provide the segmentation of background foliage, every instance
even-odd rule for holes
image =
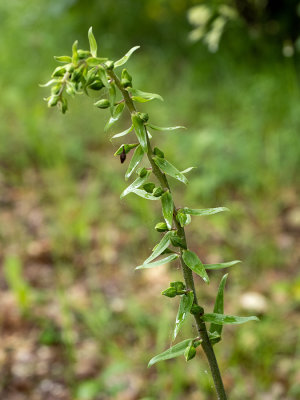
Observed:
[[[0,49],[1,77],[0,215],[1,261],[0,323],[1,329],[0,364],[1,369],[0,394],[7,399],[182,399],[213,399],[212,384],[205,362],[186,364],[183,358],[145,369],[149,358],[169,346],[176,304],[160,297],[159,293],[170,281],[178,279],[178,271],[165,266],[156,271],[135,272],[134,267],[147,256],[157,236],[148,228],[161,218],[147,203],[132,196],[121,202],[118,196],[124,188],[123,176],[124,168],[112,155],[120,143],[111,144],[108,139],[115,133],[103,134],[104,113],[91,106],[92,99],[74,99],[66,116],[46,107],[41,98],[48,93],[37,85],[46,81],[55,64],[52,55],[68,54],[75,38],[87,46],[86,32],[91,24],[100,45],[100,53],[116,60],[135,44],[142,47],[127,66],[142,90],[161,93],[166,102],[147,104],[147,110],[157,125],[185,125],[189,130],[160,136],[159,145],[179,167],[197,166],[186,192],[176,191],[177,201],[195,207],[229,206],[231,213],[193,222],[187,233],[194,249],[206,263],[240,258],[245,262],[232,269],[226,292],[226,312],[233,315],[240,311],[260,314],[261,323],[225,329],[225,341],[216,347],[230,399],[296,399],[299,395],[299,310],[300,298],[299,253],[300,210],[298,201],[300,148],[297,130],[300,122],[299,77],[297,42],[299,32],[298,1],[287,1],[277,6],[272,2],[142,0],[88,1],[63,0],[47,2],[43,0],[13,1],[0,3],[1,36]],[[227,21],[214,54],[204,39],[210,25],[201,40],[190,42],[189,37],[195,26],[189,23],[187,11],[201,3],[218,13],[220,6],[232,7],[236,17]],[[212,306],[219,276],[200,295],[204,304]],[[188,323],[181,337],[188,337]]]

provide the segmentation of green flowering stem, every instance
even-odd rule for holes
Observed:
[[[207,357],[213,378],[218,397],[219,400],[226,400],[227,398],[219,368],[213,348],[209,338],[205,322],[201,318],[201,314],[196,314],[194,317],[199,335],[202,341],[201,343],[203,350]],[[156,164],[153,159],[154,154],[150,143],[147,131],[145,126],[147,145],[147,156],[152,168],[152,171],[160,183],[163,189],[171,191],[168,181],[165,175]],[[125,90],[120,81],[113,70],[108,70],[107,73],[114,82],[122,94],[126,105],[131,114],[136,113],[136,108],[127,90]],[[186,286],[186,288],[192,290],[194,295],[194,304],[198,306],[192,270],[184,263],[182,256],[182,249],[180,249],[180,262]],[[178,234],[183,240],[186,248],[186,239],[184,227],[181,227],[176,218],[177,212],[174,204],[173,220],[177,228]]]

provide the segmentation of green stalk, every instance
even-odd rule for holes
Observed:
[[[202,340],[201,344],[204,352],[205,353],[210,367],[214,382],[215,387],[219,400],[226,400],[227,398],[219,368],[213,348],[208,336],[206,325],[202,320],[200,314],[194,315],[194,316],[198,332]],[[147,143],[147,156],[152,168],[152,171],[160,183],[163,189],[167,189],[171,192],[168,181],[165,175],[155,163],[152,158],[153,153],[147,132],[146,131]],[[180,252],[180,261],[186,286],[187,288],[192,290],[194,294],[194,304],[198,305],[198,302],[195,289],[193,274],[191,270],[184,262],[182,256],[182,249]],[[109,70],[107,72],[118,88],[121,92],[128,109],[131,114],[137,111],[135,106],[128,92],[123,87],[119,79],[113,71]],[[176,218],[177,212],[174,204],[174,209],[173,220],[177,228],[179,234],[184,240],[186,245],[186,239],[184,227],[181,227]]]

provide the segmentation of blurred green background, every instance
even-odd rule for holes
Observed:
[[[228,206],[232,213],[195,219],[187,230],[190,246],[205,263],[242,259],[243,263],[231,268],[226,291],[225,312],[229,314],[258,315],[262,321],[225,329],[223,341],[215,347],[230,400],[292,400],[300,397],[299,326],[300,293],[299,256],[300,208],[298,200],[300,148],[299,144],[300,104],[299,94],[300,2],[292,0],[278,3],[270,1],[114,0],[89,1],[71,0],[12,0],[0,2],[1,123],[0,128],[0,334],[0,397],[7,400],[39,399],[56,400],[144,400],[215,399],[212,381],[204,355],[200,352],[195,360],[187,364],[182,357],[147,369],[149,358],[169,347],[178,302],[159,296],[170,281],[180,279],[180,271],[173,265],[143,272],[134,270],[149,254],[159,237],[152,226],[161,219],[158,207],[132,195],[121,201],[118,196],[126,185],[123,178],[126,168],[112,155],[121,143],[108,141],[112,135],[128,127],[128,120],[123,120],[107,134],[102,130],[109,113],[92,107],[93,99],[78,96],[70,102],[70,109],[64,117],[55,109],[48,109],[42,99],[48,95],[48,90],[37,86],[47,81],[55,65],[53,55],[70,54],[72,42],[78,38],[81,49],[88,46],[87,31],[92,24],[101,55],[118,60],[131,46],[142,45],[127,64],[136,86],[145,91],[161,93],[164,103],[154,101],[139,109],[148,111],[152,122],[158,125],[185,125],[188,130],[167,134],[158,132],[153,139],[178,168],[198,167],[189,174],[190,185],[185,188],[173,181],[176,204],[197,208]],[[208,288],[197,280],[199,297],[206,309],[211,310],[222,272],[214,272]],[[191,319],[185,326],[179,340],[191,336]]]

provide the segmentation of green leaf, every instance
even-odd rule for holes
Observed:
[[[225,211],[229,211],[229,209],[225,207],[221,207],[204,209],[191,209],[186,207],[184,208],[179,211],[190,215],[203,216],[212,215],[221,212]]]
[[[156,197],[150,194],[144,190],[138,189],[134,189],[136,190],[132,190],[132,193],[134,193],[139,196],[148,200],[158,200],[159,198],[160,197]]]
[[[125,176],[126,181],[131,175],[135,169],[142,159],[144,155],[144,151],[141,146],[140,144],[135,150],[131,159],[127,170]],[[133,128],[132,126],[131,128]]]
[[[99,77],[101,80],[104,86],[109,89],[110,88],[110,84],[109,84],[105,69],[101,66],[98,66],[98,73]],[[125,103],[120,103],[123,104]]]
[[[180,172],[183,174],[185,174],[198,167],[190,167]]]
[[[55,79],[52,79],[47,82],[48,83],[43,84],[39,84],[40,87],[47,87],[53,84],[54,83],[62,82],[61,81],[61,79],[57,79],[59,78]]]
[[[187,225],[191,222],[191,217],[190,215],[179,212],[178,212],[176,216],[176,218],[179,223],[181,227],[183,227]]]
[[[136,135],[145,153],[146,151],[147,153],[147,134],[145,128],[144,123],[141,119],[137,113],[133,114],[131,115],[133,126],[134,127]]]
[[[172,228],[173,217],[173,213],[174,205],[171,193],[168,191],[166,191],[161,197],[162,206],[162,210],[164,218],[167,224],[168,229],[171,230]]]
[[[145,183],[149,176],[151,172],[152,171],[147,171],[146,175],[143,178],[139,177],[131,184],[121,193],[120,198],[122,198],[124,197],[131,192],[133,192]]]
[[[116,134],[110,138],[113,139],[118,138],[126,135],[132,131],[133,129],[133,125],[131,125],[131,127],[125,130],[120,133]]]
[[[213,312],[219,314],[224,314],[224,290],[228,274],[225,274],[222,278],[219,286]],[[211,333],[216,332],[221,336],[222,332],[223,326],[212,323],[209,330]]]
[[[227,324],[241,324],[252,320],[255,321],[259,321],[259,319],[255,316],[243,317],[227,315],[215,313],[207,313],[209,314],[204,314],[202,317],[205,322],[210,322],[216,324],[222,325]]]
[[[136,269],[143,269],[152,268],[169,263],[174,260],[178,258],[180,256],[177,254],[171,254],[171,255],[157,261],[150,263],[145,264],[145,263],[135,268]]]
[[[154,99],[158,99],[162,101],[163,101],[163,99],[160,95],[153,93],[144,92],[140,90],[130,87],[129,86],[126,90],[131,93],[132,97],[133,95],[132,99],[136,101],[145,102],[150,101]],[[134,98],[135,97],[137,98]]]
[[[234,261],[222,263],[212,264],[204,264],[204,268],[207,270],[216,270],[230,267],[236,264],[242,262],[239,260],[234,260]]]
[[[166,160],[162,158],[155,156],[153,159],[155,163],[163,172],[184,183],[187,184],[188,182],[187,178],[174,166]]]
[[[111,115],[113,115],[114,105],[115,107],[116,93],[116,86],[114,82],[111,82],[109,89],[109,95],[110,107]]]
[[[187,339],[171,347],[164,352],[154,357],[149,361],[148,366],[149,367],[160,361],[175,358],[179,356],[184,354],[187,347],[188,348],[189,347],[193,340],[194,339]]]
[[[186,129],[186,127],[182,126],[165,127],[161,127],[151,124],[147,124],[147,128],[148,127],[154,130],[161,131],[171,131],[179,129]]]
[[[92,31],[92,27],[90,27],[88,32],[88,36],[90,47],[90,51],[93,57],[97,57],[97,43]]]
[[[161,254],[170,244],[170,237],[172,236],[173,232],[169,231],[164,235],[159,243],[155,246],[151,255],[145,260],[143,264],[147,264],[149,263]]]
[[[182,256],[185,263],[189,268],[201,277],[207,283],[209,283],[209,278],[202,263],[198,257],[195,253],[189,250],[183,250]]]
[[[194,299],[194,295],[193,291],[190,291],[183,295],[182,295],[178,311],[176,318],[175,327],[173,335],[173,341],[174,341],[180,329],[188,315],[193,304]]]
[[[72,61],[72,57],[68,56],[54,56],[54,59],[59,62],[64,63],[71,63]]]
[[[100,63],[101,64],[108,60],[108,58],[91,57],[90,57],[85,60],[88,65],[91,66],[96,66],[100,67]]]
[[[78,45],[78,40],[77,40],[73,43],[72,48],[72,63],[75,65],[77,65],[78,59],[78,53],[77,49]]]
[[[123,56],[123,57],[114,63],[114,66],[115,68],[123,65],[127,62],[130,57],[136,50],[140,48],[140,46],[136,46],[132,48]]]
[[[210,342],[214,345],[215,344],[221,341],[221,336],[216,332],[209,332],[208,330],[208,334]]]
[[[121,116],[124,109],[125,105],[124,103],[119,103],[114,109],[113,114],[110,118],[106,125],[105,126],[104,130],[105,132],[114,124],[119,120]]]
[[[186,361],[189,361],[195,357],[196,353],[196,348],[195,348],[193,343],[191,343],[187,349],[186,349],[184,354]]]

